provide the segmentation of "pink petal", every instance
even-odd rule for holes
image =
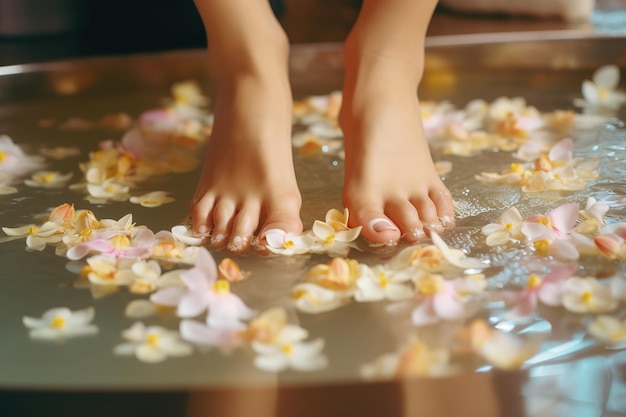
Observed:
[[[210,308],[210,316],[218,316],[226,318],[230,317],[237,321],[250,318],[253,316],[253,311],[249,309],[237,295],[231,293],[227,296],[220,295],[216,295],[209,293],[207,297]]]
[[[458,302],[455,295],[449,294],[438,294],[433,297],[433,308],[438,316],[447,320],[457,320],[463,318],[465,315],[465,310],[462,304]]]
[[[543,278],[542,285],[550,283],[556,283],[561,282],[570,277],[577,271],[577,266],[572,264],[568,264],[566,265],[560,265],[554,268],[548,275]]]
[[[554,306],[552,307],[560,306],[562,298],[564,291],[564,285],[565,281],[561,281],[556,283],[543,283],[538,291],[538,297],[541,302],[549,306]]]
[[[570,241],[564,240],[555,240],[550,246],[548,250],[548,255],[552,256],[556,259],[563,261],[574,261],[579,259],[580,255],[577,249]]]
[[[204,275],[206,280],[210,283],[214,283],[217,278],[217,266],[215,261],[213,257],[209,251],[205,248],[201,247],[197,254],[195,267],[199,269]]]
[[[201,290],[209,288],[212,284],[203,273],[202,271],[195,267],[180,274],[180,278],[189,290]]]
[[[544,239],[548,240],[552,240],[556,237],[552,230],[541,224],[533,222],[524,222],[521,228],[521,232],[531,241],[533,242]]]
[[[558,143],[550,150],[549,155],[549,159],[552,161],[559,161],[570,162],[572,157],[573,143],[572,138],[565,138]]]
[[[91,252],[105,253],[109,253],[113,252],[113,248],[108,241],[99,239],[95,239],[87,242],[82,243],[71,248],[67,251],[66,255],[68,259],[73,260],[77,260],[82,258]]]
[[[179,329],[182,339],[195,344],[207,346],[214,346],[218,344],[219,338],[219,333],[214,329],[209,328],[208,326],[200,322],[193,320],[184,319],[180,323]]]
[[[141,229],[137,234],[133,240],[134,246],[141,247],[152,247],[156,241],[154,233],[149,229]]]
[[[197,316],[207,309],[208,303],[207,296],[205,292],[187,292],[182,298],[178,305],[177,314],[180,317],[193,317]]]
[[[556,229],[563,233],[567,233],[572,230],[575,225],[579,215],[579,209],[578,204],[566,204],[558,207],[551,211],[548,216],[550,220]]]
[[[414,308],[411,314],[412,323],[417,326],[429,325],[438,322],[440,319],[435,312],[433,308],[432,298],[426,298]]]
[[[178,287],[169,287],[160,290],[154,293],[150,297],[150,301],[156,304],[164,305],[169,306],[176,306],[180,303],[182,298],[187,292],[186,288]]]
[[[507,316],[514,317],[527,317],[532,315],[535,313],[537,306],[537,296],[536,292],[532,291],[524,291],[518,299],[516,304],[514,308],[508,312]]]

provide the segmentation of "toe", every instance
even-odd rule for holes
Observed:
[[[256,205],[246,205],[240,209],[233,222],[233,226],[228,245],[228,249],[233,252],[240,253],[246,251],[250,246],[254,234],[257,229],[259,224],[260,208]]]
[[[279,229],[284,231],[298,234],[302,232],[303,226],[300,217],[301,200],[299,194],[291,197],[285,197],[274,199],[273,204],[268,204],[265,210],[265,219],[258,237],[262,240],[267,231],[273,229]]]
[[[430,197],[436,208],[437,213],[444,227],[452,227],[455,225],[454,218],[454,211],[453,200],[451,195],[447,188],[443,187],[434,190],[430,192]]]
[[[437,212],[437,208],[431,199],[427,196],[412,201],[418,212],[419,217],[425,229],[439,231],[443,228]]]
[[[233,201],[225,199],[220,199],[215,205],[213,213],[213,228],[211,238],[211,244],[215,247],[222,247],[227,243],[227,239],[230,234],[236,212],[236,206]]]
[[[380,210],[374,209],[364,209],[357,213],[357,214],[353,222],[351,219],[351,228],[359,225],[363,226],[361,234],[368,241],[375,244],[383,244],[398,241],[401,236],[401,232],[398,226]]]
[[[207,194],[202,199],[192,201],[190,205],[190,212],[192,220],[192,227],[195,232],[201,234],[208,233],[213,226],[213,209],[215,200],[212,196]]]
[[[392,222],[398,226],[403,237],[407,242],[412,243],[420,240],[426,236],[416,208],[409,201],[401,200],[388,204],[385,210]]]

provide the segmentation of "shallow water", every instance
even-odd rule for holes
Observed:
[[[289,292],[312,265],[329,261],[327,255],[293,258],[261,256],[253,252],[233,258],[245,269],[255,272],[252,279],[238,284],[235,290],[256,310],[279,306],[286,308],[290,320],[308,330],[311,338],[323,337],[330,366],[317,372],[307,373],[289,371],[276,376],[254,368],[252,353],[242,348],[228,355],[215,351],[197,351],[189,357],[169,359],[155,366],[112,354],[113,347],[122,341],[120,334],[135,321],[124,316],[124,309],[130,300],[142,298],[123,289],[95,300],[88,290],[75,288],[76,274],[65,269],[68,261],[48,248],[42,252],[26,252],[23,239],[0,245],[0,328],[5,333],[0,344],[0,388],[39,389],[180,389],[216,387],[299,385],[327,386],[338,383],[360,383],[359,368],[383,353],[395,351],[414,330],[406,319],[388,315],[384,303],[353,303],[332,312],[315,315],[296,312]],[[71,170],[80,178],[78,166],[102,139],[118,139],[120,133],[103,130],[73,131],[37,127],[37,121],[45,117],[63,120],[76,116],[92,120],[112,112],[125,111],[133,115],[157,106],[172,82],[194,77],[205,82],[202,58],[200,53],[181,56],[137,57],[119,64],[128,71],[115,88],[115,62],[99,61],[76,62],[60,68],[52,66],[14,77],[15,87],[23,79],[37,79],[33,84],[22,81],[23,95],[7,88],[9,100],[0,106],[0,134],[8,134],[18,144],[33,152],[41,146],[79,146],[84,153],[49,166],[64,172]],[[546,212],[569,201],[583,206],[587,196],[611,202],[607,222],[626,222],[626,132],[616,123],[575,132],[575,156],[600,158],[600,177],[580,192],[527,194],[515,187],[481,184],[473,177],[486,170],[500,172],[514,162],[508,152],[484,152],[471,158],[434,153],[434,160],[450,160],[455,168],[444,178],[457,203],[457,227],[442,234],[448,245],[492,263],[485,273],[494,287],[520,283],[530,265],[542,262],[525,248],[488,248],[479,227],[494,221],[505,209],[515,205],[523,216]],[[565,415],[577,404],[577,416],[596,415],[607,400],[609,410],[624,411],[623,381],[611,384],[610,375],[626,363],[624,352],[605,350],[580,334],[581,317],[546,309],[532,326],[513,327],[514,332],[537,332],[551,335],[534,363],[520,374],[515,386],[526,399],[527,415],[542,415],[541,393],[551,407],[561,407]],[[540,44],[535,46],[547,56],[554,50],[573,60],[564,69],[538,59],[532,68],[522,69],[489,60],[504,50],[499,45],[472,47],[481,52],[483,67],[456,67],[470,45],[458,51],[431,47],[432,61],[446,63],[445,70],[428,68],[421,100],[448,100],[460,108],[473,98],[491,100],[500,96],[523,96],[541,111],[572,107],[572,98],[579,96],[580,82],[588,77],[595,58],[586,63],[569,41],[562,45]],[[0,225],[15,227],[44,216],[49,209],[65,202],[93,210],[98,218],[118,218],[132,211],[135,222],[156,231],[169,228],[183,221],[199,172],[158,177],[142,184],[146,190],[167,189],[177,201],[153,210],[125,202],[92,206],[74,191],[32,189],[21,186],[17,195],[0,197]],[[296,171],[305,203],[301,212],[306,230],[332,207],[341,208],[342,159],[332,155],[305,158],[295,153]],[[37,316],[56,305],[77,309],[94,306],[99,335],[52,343],[32,342],[20,319],[24,316]],[[327,46],[294,51],[294,91],[298,97],[327,93],[340,87],[341,71],[338,47]],[[599,277],[626,273],[626,264],[590,256],[579,263]],[[54,92],[54,80],[65,74],[84,74],[86,89],[78,94],[64,97]],[[351,252],[351,257],[368,264],[380,263],[402,247],[373,249],[362,245],[363,252]],[[145,321],[176,329],[177,318],[165,315]],[[149,80],[133,84],[133,77],[158,62],[161,67],[151,67]],[[463,375],[477,371],[491,372],[491,368],[471,363],[463,368]],[[594,372],[600,382],[591,393],[584,381]],[[230,255],[224,251],[213,251],[217,260]],[[623,44],[617,59],[626,59]],[[519,44],[521,54],[528,46]],[[616,116],[624,120],[624,110]],[[446,332],[445,325],[435,331]],[[552,391],[541,389],[545,383]],[[579,354],[582,359],[569,360]]]

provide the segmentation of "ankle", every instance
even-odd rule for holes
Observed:
[[[239,41],[231,43],[229,49],[217,48],[213,49],[209,47],[210,67],[212,74],[218,81],[233,79],[240,75],[254,76],[258,78],[266,78],[273,74],[288,77],[288,60],[290,48],[288,39],[283,29],[276,29],[255,38],[250,35],[243,36]]]

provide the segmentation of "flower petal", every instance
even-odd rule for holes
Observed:
[[[592,76],[592,80],[599,86],[608,90],[615,90],[618,85],[620,76],[619,69],[616,65],[606,65],[597,69]]]

